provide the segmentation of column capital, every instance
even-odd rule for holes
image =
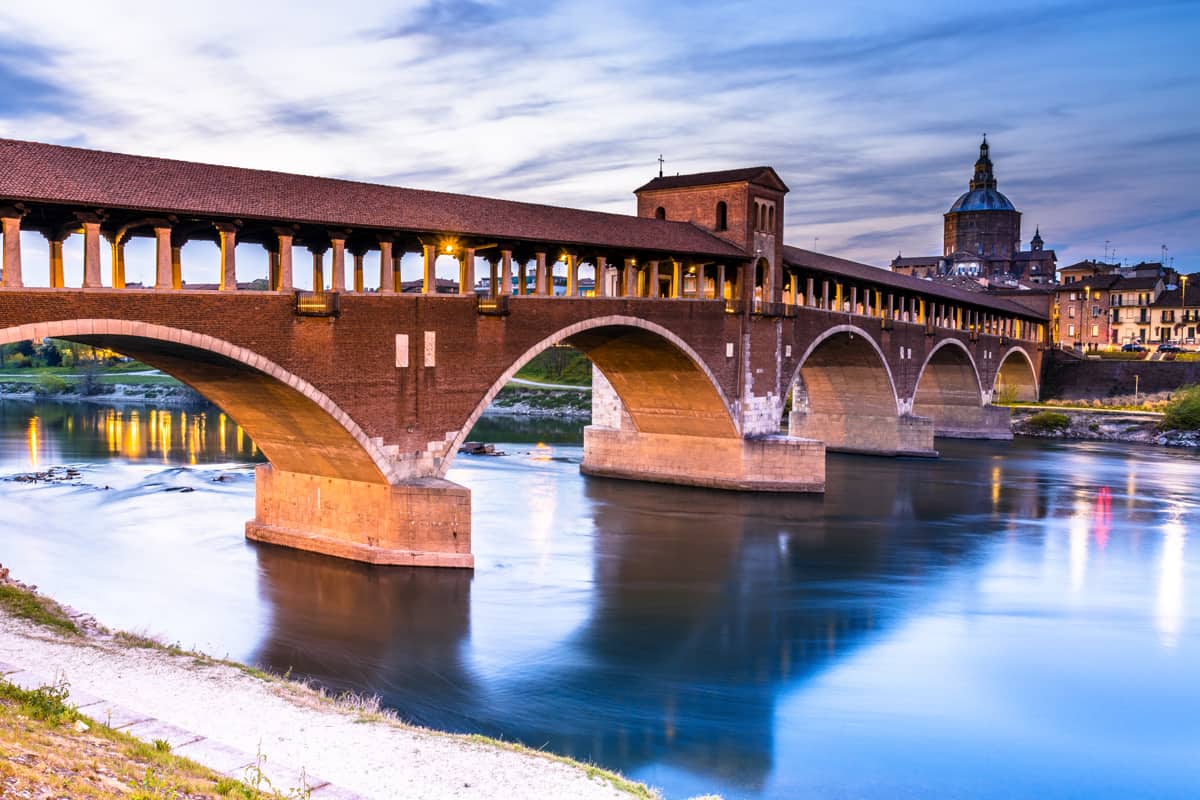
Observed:
[[[241,222],[237,220],[233,221],[214,222],[213,226],[219,233],[236,233],[242,226]]]
[[[101,210],[94,212],[74,212],[72,217],[80,224],[94,224],[98,225],[104,220],[105,216]]]
[[[327,236],[332,241],[338,240],[344,242],[354,233],[349,229],[341,228],[331,228],[327,230]]]
[[[18,219],[22,218],[29,213],[29,209],[21,203],[0,205],[0,218],[11,219],[15,218]]]

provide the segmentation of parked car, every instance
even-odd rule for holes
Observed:
[[[1179,353],[1184,351],[1179,345],[1168,342],[1158,345],[1157,351],[1161,353]]]
[[[1122,352],[1144,352],[1148,349],[1143,345],[1139,343],[1128,343],[1122,346]]]

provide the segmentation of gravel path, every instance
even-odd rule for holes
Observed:
[[[626,798],[633,796],[602,777],[589,777],[585,768],[526,751],[521,752],[467,738],[412,728],[387,719],[337,706],[295,683],[259,678],[234,667],[159,649],[133,647],[99,636],[63,638],[0,613],[0,662],[39,676],[63,676],[70,684],[73,700],[98,721],[119,727],[118,717],[130,713],[142,720],[128,729],[136,735],[152,739],[154,729],[196,743],[175,749],[204,763],[225,756],[229,773],[243,768],[238,755],[262,753],[279,789],[299,787],[298,772],[302,767],[310,784],[329,782],[330,786],[312,793],[314,800],[359,796],[377,798]]]

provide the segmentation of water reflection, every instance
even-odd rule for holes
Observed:
[[[0,483],[0,562],[114,625],[162,631],[166,637],[343,689],[378,693],[408,720],[440,728],[488,733],[602,763],[663,787],[670,798],[717,791],[729,798],[953,796],[1189,796],[1188,754],[1200,749],[1200,698],[1190,688],[1200,657],[1194,632],[1200,608],[1186,586],[1199,567],[1185,535],[1200,517],[1188,490],[1200,475],[1200,461],[1160,450],[1036,442],[942,444],[939,461],[834,457],[825,497],[755,496],[579,477],[579,447],[552,441],[578,437],[578,427],[541,431],[490,419],[473,437],[498,442],[508,458],[460,458],[450,476],[473,490],[476,572],[375,568],[242,541],[240,524],[252,510],[252,477],[244,469],[229,483],[223,469],[165,469],[157,461],[245,461],[252,445],[218,412],[127,410],[25,406],[17,412],[0,402],[0,457],[11,471],[86,459],[115,491]],[[55,503],[53,518],[36,528],[38,497]]]
[[[138,405],[107,406],[103,404],[0,400],[0,467],[36,470],[68,461],[113,458],[135,461],[156,461],[163,464],[197,464],[221,461],[262,461],[256,446],[238,425],[215,408],[162,408]],[[18,424],[25,429],[24,447],[13,447],[10,433]]]

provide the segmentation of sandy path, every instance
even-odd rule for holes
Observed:
[[[65,639],[0,613],[0,661],[40,676],[65,675],[78,703],[99,698],[156,720],[207,740],[210,749],[263,754],[284,790],[300,785],[292,777],[299,768],[334,785],[312,794],[314,800],[355,794],[376,798],[629,798],[604,778],[589,778],[584,769],[532,753],[514,751],[445,734],[420,730],[336,707],[295,684],[265,680],[229,666],[155,649],[134,648],[101,638]],[[175,750],[189,756],[189,746]]]

